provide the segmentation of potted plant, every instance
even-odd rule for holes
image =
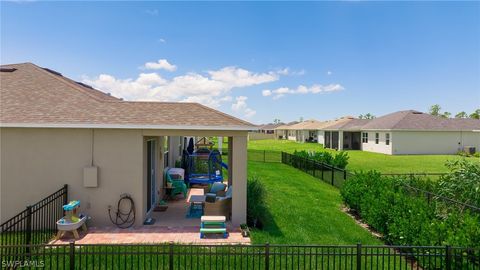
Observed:
[[[240,227],[241,233],[243,237],[249,237],[250,233],[249,229],[247,225],[248,224],[241,224]]]

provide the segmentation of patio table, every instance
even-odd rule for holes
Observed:
[[[190,209],[190,211],[193,211],[194,209],[198,209],[199,206],[203,211],[203,209],[205,201],[205,195],[190,195],[189,201],[191,206]]]

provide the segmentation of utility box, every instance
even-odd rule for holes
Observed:
[[[85,167],[83,170],[83,181],[84,187],[89,187],[93,188],[94,187],[98,187],[98,167],[94,166],[89,166],[91,167]]]
[[[466,153],[471,155],[475,154],[476,150],[477,149],[473,146],[465,146],[463,150]]]

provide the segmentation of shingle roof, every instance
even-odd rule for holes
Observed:
[[[287,124],[281,125],[275,128],[275,130],[285,130],[289,129],[290,126],[300,123],[297,121],[293,121],[288,123]]]
[[[412,110],[408,110],[404,111],[400,111],[385,115],[374,119],[362,127],[362,129],[369,130],[379,129],[394,130],[436,130],[440,131],[457,130],[475,130],[480,129],[480,120],[474,119],[448,119]]]
[[[354,118],[350,116],[347,116],[333,121],[329,121],[329,124],[328,124],[321,129],[326,130],[335,130],[354,131],[358,131],[362,129],[364,125],[370,122],[372,120],[366,119],[362,119]]]
[[[271,130],[275,129],[280,126],[284,125],[284,123],[268,123],[270,124],[260,125],[258,128],[262,130]]]
[[[320,129],[326,125],[327,125],[328,122],[323,122],[315,120],[311,119],[313,120],[308,120],[292,125],[289,126],[285,129],[294,130],[316,130]]]
[[[208,107],[195,103],[165,102],[140,102],[124,101],[50,71],[29,63],[3,65],[0,74],[0,125],[5,126],[77,126],[82,127],[88,125],[108,126],[122,128],[154,128],[187,129],[247,130],[256,128],[252,124]],[[6,68],[17,69],[12,72],[2,72]]]

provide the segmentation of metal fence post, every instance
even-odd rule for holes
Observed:
[[[170,242],[169,247],[169,270],[173,270],[174,268],[174,246],[173,242]]]
[[[357,247],[356,248],[357,252],[356,259],[356,268],[357,270],[361,270],[361,261],[362,249],[362,245],[361,243],[357,243]]]
[[[334,178],[335,170],[333,166],[330,168],[332,168],[331,173],[331,185],[334,186]]]
[[[65,184],[64,187],[64,191],[65,189],[64,194],[65,192],[64,200],[64,204],[68,204],[68,184]]]
[[[70,241],[69,248],[69,268],[70,270],[74,270],[75,268],[75,241],[71,242]]]
[[[452,250],[450,245],[446,245],[445,250],[446,254],[445,263],[445,269],[447,270],[451,270],[452,268]]]
[[[31,243],[32,231],[32,206],[30,205],[26,207],[27,212],[26,227],[26,233],[25,244],[28,245],[32,244]],[[30,251],[30,247],[28,246],[27,249],[27,253],[31,252]]]
[[[268,242],[265,245],[265,270],[269,270],[269,262],[270,246]]]

